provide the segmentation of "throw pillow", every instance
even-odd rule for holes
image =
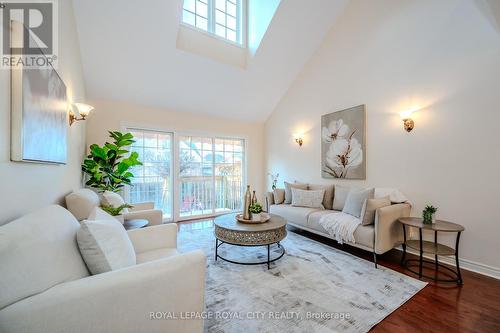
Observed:
[[[361,216],[361,212],[364,204],[367,199],[373,198],[374,194],[374,188],[368,188],[370,189],[358,190],[355,189],[350,191],[345,202],[344,208],[343,208],[342,212],[349,214],[358,218]]]
[[[291,205],[294,206],[301,207],[318,208],[325,209],[322,203],[323,201],[325,190],[304,190],[298,189],[291,187],[292,195],[292,201]]]
[[[360,218],[361,218],[362,225],[370,225],[374,223],[375,222],[375,218],[376,210],[383,207],[389,206],[391,205],[391,201],[389,196],[386,197],[377,199],[370,199],[366,200],[362,210]]]
[[[81,227],[77,233],[77,240],[80,251],[85,262],[89,270],[92,274],[98,274],[134,265],[136,264],[136,255],[132,244],[122,224],[115,220],[102,220],[92,221],[86,220],[82,222]]]
[[[285,189],[279,189],[277,188],[273,190],[273,196],[275,205],[276,204],[283,204],[283,203],[285,200]]]
[[[321,185],[309,184],[308,189],[311,190],[324,190],[325,192],[323,200],[323,205],[325,209],[331,210],[333,206],[334,194],[334,186],[333,184],[325,185]]]
[[[331,207],[335,210],[342,211],[344,207],[347,196],[350,192],[351,188],[339,185],[335,185],[335,193],[333,201],[333,206]]]
[[[103,204],[109,206],[111,206],[115,208],[125,204],[125,202],[122,197],[118,194],[110,191],[105,191],[103,194]],[[120,213],[124,214],[129,212],[128,208],[124,208]]]
[[[294,188],[303,190],[307,190],[308,189],[308,185],[303,183],[292,183],[284,182],[285,188],[285,199],[284,203],[287,204],[291,204],[292,200],[292,193],[291,189]]]

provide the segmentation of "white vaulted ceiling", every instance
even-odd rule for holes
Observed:
[[[73,0],[78,29],[87,94],[90,99],[108,99],[164,108],[177,111],[198,113],[256,121],[263,121],[268,117],[302,68],[318,47],[345,7],[349,0],[282,0],[256,54],[248,57],[246,69],[215,61],[198,55],[177,49],[176,42],[182,5],[182,0]]]

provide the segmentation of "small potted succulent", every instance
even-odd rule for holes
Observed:
[[[435,222],[435,214],[437,211],[439,209],[431,205],[427,205],[423,211],[422,213],[423,221],[424,224],[431,224]]]
[[[261,204],[257,203],[255,203],[251,205],[250,204],[249,211],[251,213],[251,217],[252,221],[261,221],[261,214],[263,210]]]

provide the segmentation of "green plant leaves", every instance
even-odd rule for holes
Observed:
[[[129,153],[127,148],[135,142],[131,133],[123,133],[116,131],[109,131],[109,135],[113,139],[113,143],[106,142],[102,147],[96,144],[90,145],[90,153],[84,161],[82,165],[82,170],[89,178],[85,185],[104,191],[110,191],[115,192],[127,185],[131,185],[131,180],[134,176],[129,170],[132,166],[143,165],[139,160],[139,156],[137,152],[133,152],[127,157]]]

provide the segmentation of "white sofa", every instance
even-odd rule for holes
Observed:
[[[205,257],[201,250],[179,255],[176,249],[177,225],[169,224],[134,230],[128,232],[136,253],[137,265],[101,274],[90,276],[77,246],[76,233],[80,226],[72,214],[62,207],[52,205],[0,227],[0,333],[43,332],[59,333],[80,332],[203,332],[203,320],[149,319],[153,312],[170,312],[178,316],[183,312],[204,312]]]
[[[374,224],[368,225],[359,225],[354,233],[355,242],[345,242],[346,244],[372,252],[375,265],[377,268],[377,254],[382,254],[402,244],[403,242],[403,230],[398,220],[401,217],[406,217],[410,215],[411,207],[410,203],[399,203],[377,209],[375,215],[375,220]],[[289,204],[275,204],[273,192],[268,192],[266,196],[266,206],[268,212],[281,216],[286,219],[289,225],[332,239],[334,239],[319,223],[320,218],[325,214],[330,213],[335,210],[300,207],[296,207]],[[321,188],[321,185],[309,185],[310,187]],[[331,193],[332,199],[335,193]]]
[[[68,210],[80,221],[88,218],[89,214],[93,211],[94,208],[101,205],[101,201],[98,194],[89,189],[84,188],[73,192],[66,196],[66,205]],[[128,212],[117,217],[122,223],[125,221],[135,219],[143,219],[148,220],[149,226],[154,225],[158,225],[163,223],[163,215],[162,211],[154,208],[154,203],[150,202],[144,203],[134,203],[132,208],[130,208]]]

